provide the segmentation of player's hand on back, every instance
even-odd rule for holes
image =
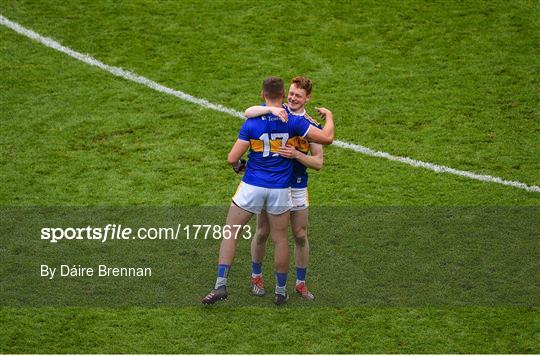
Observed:
[[[288,116],[287,112],[284,108],[276,107],[271,107],[270,109],[273,115],[274,115],[280,118],[280,120],[286,123],[288,120]]]
[[[279,148],[278,153],[280,156],[291,159],[294,159],[298,157],[298,152],[295,147],[291,145],[287,145],[287,146]]]

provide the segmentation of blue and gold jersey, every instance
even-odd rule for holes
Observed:
[[[278,149],[293,141],[304,137],[308,132],[310,125],[308,121],[299,117],[290,117],[287,123],[282,122],[278,117],[272,114],[268,114],[263,116],[246,120],[239,131],[238,139],[250,142],[250,150],[248,156],[248,161],[243,179],[244,183],[266,188],[287,188],[291,186],[293,170],[293,160],[282,157],[278,155]]]
[[[307,167],[297,160],[293,160],[293,172],[291,184],[291,188],[307,188],[308,178]],[[296,149],[305,154],[308,154],[310,149],[310,144],[308,140],[303,137],[297,137],[291,140],[290,140],[289,144],[293,145]],[[287,109],[289,119],[294,117],[303,120],[316,127],[322,130],[322,125],[305,113],[300,115],[296,115],[291,112]]]

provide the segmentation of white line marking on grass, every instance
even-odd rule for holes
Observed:
[[[13,30],[18,33],[85,63],[102,69],[116,76],[144,85],[157,91],[171,95],[188,102],[210,109],[244,119],[243,113],[208,101],[206,99],[198,98],[178,90],[171,89],[149,79],[118,67],[110,66],[86,54],[82,54],[62,45],[53,39],[45,37],[10,20],[0,14],[0,24]],[[395,156],[385,152],[378,151],[359,145],[336,140],[334,143],[335,146],[347,149],[370,156],[383,158],[434,171],[447,173],[485,182],[496,183],[521,189],[532,192],[540,192],[540,187],[523,183],[516,181],[509,181],[498,177],[459,170],[444,166],[416,160],[406,157]]]
[[[149,79],[118,67],[110,66],[88,55],[77,52],[67,47],[63,46],[55,40],[42,36],[37,33],[9,20],[0,14],[0,23],[18,33],[41,43],[46,46],[66,54],[76,59],[85,63],[102,69],[116,76],[144,85],[153,89],[179,98],[186,101],[217,111],[226,113],[233,116],[244,118],[243,114],[237,111],[225,107],[221,105],[212,103],[204,99],[195,97],[181,91],[171,89]]]
[[[526,190],[532,192],[540,192],[540,187],[532,185],[532,186],[516,181],[509,181],[498,177],[487,175],[483,175],[472,172],[460,170],[427,162],[420,161],[407,157],[395,156],[385,152],[372,150],[372,149],[359,145],[336,140],[333,144],[337,146],[359,152],[369,156],[378,157],[407,164],[415,167],[419,167],[431,170],[438,173],[440,172],[447,173],[472,179],[485,182],[496,183]]]

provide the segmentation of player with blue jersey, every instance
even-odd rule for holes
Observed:
[[[280,119],[287,116],[282,106],[284,95],[283,79],[269,76],[263,83],[262,94],[268,108],[269,113],[244,122],[237,139],[228,155],[228,161],[238,173],[243,165],[241,158],[246,151],[250,150],[244,176],[233,198],[227,217],[226,227],[230,230],[230,237],[221,240],[216,282],[213,290],[201,300],[203,304],[211,304],[227,298],[227,276],[235,255],[237,238],[243,227],[254,214],[258,214],[264,209],[267,213],[270,230],[275,247],[275,259],[276,283],[275,303],[281,305],[289,298],[286,289],[288,262],[287,228],[292,204],[290,185],[292,170],[292,161],[280,155],[279,151],[286,147],[288,140],[302,137],[323,144],[332,144],[334,132],[333,123],[331,117],[323,131],[302,120],[292,117],[285,123]]]
[[[279,151],[281,156],[292,159],[293,165],[293,173],[291,182],[293,206],[290,216],[292,230],[295,242],[296,284],[295,290],[304,298],[313,301],[314,297],[307,287],[306,282],[307,269],[309,258],[309,242],[307,237],[308,211],[309,204],[307,187],[308,181],[307,167],[318,170],[323,166],[323,153],[322,146],[302,138],[295,138],[284,148]],[[253,295],[260,296],[266,294],[262,277],[262,262],[264,258],[266,244],[270,230],[270,224],[265,213],[258,215],[257,230],[251,246],[252,262],[251,290]],[[287,111],[289,118],[297,117],[320,129],[321,125],[306,114],[305,105],[311,99],[312,84],[311,80],[305,77],[294,77],[289,90]],[[257,116],[268,111],[267,107],[251,107],[246,112],[247,117]],[[331,117],[332,113],[326,109],[320,107],[319,111],[323,117]]]

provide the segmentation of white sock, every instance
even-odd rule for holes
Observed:
[[[280,287],[281,286],[276,286],[275,289],[275,293],[277,294],[286,295],[286,286]]]
[[[217,277],[214,290],[215,289],[217,289],[222,286],[226,286],[227,284],[227,278],[221,277]]]
[[[298,280],[297,278],[296,283],[296,285],[298,285],[302,283],[305,283],[305,280]]]
[[[262,273],[259,274],[255,274],[253,273],[251,274],[252,278],[261,277],[262,277]]]

